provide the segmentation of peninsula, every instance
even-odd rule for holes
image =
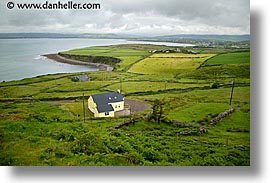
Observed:
[[[81,65],[94,67],[101,71],[101,70],[104,71],[102,70],[108,71],[112,71],[113,69],[113,67],[109,65],[100,63],[84,62],[85,61],[76,60],[68,58],[61,56],[61,54],[44,54],[46,55],[41,55],[49,59],[53,60],[57,62],[70,64],[75,65]]]

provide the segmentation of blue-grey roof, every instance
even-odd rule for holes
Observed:
[[[107,112],[114,111],[113,107],[110,105],[109,104],[111,103],[120,102],[124,100],[122,94],[117,92],[107,92],[109,93],[97,94],[92,95],[93,101],[96,103],[98,112]]]
[[[111,104],[107,104],[109,105],[101,105],[97,106],[97,109],[99,113],[104,112],[109,112],[114,111],[114,110]]]

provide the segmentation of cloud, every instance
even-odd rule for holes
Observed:
[[[114,33],[155,34],[159,35],[164,34],[184,33],[188,34],[246,34],[250,32],[250,13],[249,0],[168,0],[135,0],[131,1],[127,0],[75,0],[74,3],[101,3],[101,10],[19,10],[17,9],[9,10],[5,7],[8,0],[0,1],[0,10],[1,14],[0,25],[1,32],[48,32],[71,33]],[[14,0],[14,2],[33,3],[45,2],[46,0]],[[48,0],[50,2],[56,2],[59,0]],[[60,0],[62,2],[67,2],[67,0]]]

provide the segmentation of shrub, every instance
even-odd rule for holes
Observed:
[[[219,83],[214,82],[214,83],[211,84],[211,88],[215,89],[219,87]]]
[[[145,148],[143,151],[142,155],[144,158],[146,160],[155,163],[153,162],[161,161],[162,157],[161,159],[161,153],[160,155],[159,151],[156,150],[152,147],[148,147],[150,148]]]
[[[73,141],[77,138],[74,137],[74,132],[66,130],[67,129],[62,129],[61,131],[56,134],[55,134],[54,138],[57,140],[63,140],[69,142]]]
[[[75,154],[83,153],[87,155],[91,155],[97,153],[105,153],[107,152],[107,148],[104,144],[104,140],[100,134],[94,131],[90,131],[89,133],[85,133],[75,140],[71,148],[71,151]]]
[[[144,160],[144,159],[141,154],[140,154],[136,152],[130,152],[125,154],[126,161],[130,163],[130,164],[137,165],[141,165]]]

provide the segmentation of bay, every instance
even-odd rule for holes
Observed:
[[[41,56],[42,55],[51,53],[55,53],[72,49],[81,48],[91,46],[100,46],[122,44],[153,44],[157,45],[180,46],[191,46],[191,45],[175,43],[159,42],[130,41],[122,39],[71,39],[65,38],[67,39],[0,39],[0,82],[4,81],[19,80],[24,78],[28,78],[37,76],[42,75],[60,73],[70,73],[74,72],[95,71],[98,69],[87,66],[65,64],[63,63],[59,63]]]

